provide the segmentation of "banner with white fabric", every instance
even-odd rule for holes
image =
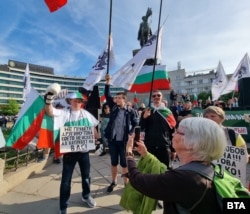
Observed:
[[[141,48],[135,56],[130,60],[120,69],[112,75],[111,84],[112,85],[116,87],[121,87],[125,89],[130,90],[139,72],[147,59],[154,59],[155,57],[157,38],[158,31],[156,31],[154,35],[152,35],[145,45]],[[162,31],[163,27],[161,27],[159,31],[156,59],[161,60],[161,49]]]

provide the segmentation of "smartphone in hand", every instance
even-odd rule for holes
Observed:
[[[135,147],[138,145],[135,143],[140,141],[140,139],[141,127],[140,126],[136,126],[134,130],[135,135],[134,138],[134,145]]]

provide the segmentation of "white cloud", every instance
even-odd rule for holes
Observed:
[[[1,20],[6,20],[0,23],[1,30],[0,41],[0,63],[5,64],[10,59],[53,67],[56,74],[67,75],[87,76],[89,72],[106,45],[108,35],[109,17],[109,1],[91,0],[70,0],[64,7],[51,14],[43,1],[27,0],[23,1],[9,0],[1,2]],[[161,23],[168,16],[164,29],[163,40],[163,63],[167,64],[169,70],[177,68],[177,62],[181,61],[182,67],[189,71],[216,67],[220,59],[227,73],[232,73],[246,52],[250,50],[249,38],[250,34],[249,22],[250,18],[250,0],[243,0],[236,2],[232,0],[213,0],[201,1],[172,0],[163,2]],[[139,48],[139,43],[136,38],[141,18],[146,13],[147,7],[152,7],[153,14],[150,18],[151,27],[153,32],[157,29],[160,1],[129,0],[113,1],[112,31],[116,61],[116,66],[111,73],[126,63],[132,56],[132,50]]]

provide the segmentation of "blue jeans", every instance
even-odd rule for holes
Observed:
[[[71,187],[71,182],[74,169],[77,162],[78,162],[80,168],[82,181],[82,196],[83,198],[87,198],[90,194],[90,162],[89,155],[88,151],[87,153],[76,152],[74,153],[67,153],[63,155],[63,167],[61,183],[60,188],[60,210],[62,210],[66,209],[68,205],[68,201],[70,197]]]

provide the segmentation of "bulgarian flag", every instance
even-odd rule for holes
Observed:
[[[162,108],[164,109],[157,109],[157,111],[166,121],[171,129],[175,128],[176,124],[176,121],[171,110],[167,108]]]
[[[137,97],[137,95],[135,91],[134,94],[134,98],[133,99],[134,103],[138,103],[139,101]]]
[[[28,92],[26,100],[22,107],[18,116],[18,118],[7,140],[6,141],[6,146],[21,150],[22,149],[27,145],[29,144],[32,139],[36,136],[40,129],[43,118],[45,113],[44,108],[44,100],[35,89],[31,88],[29,94]]]
[[[54,146],[54,142],[53,135],[54,125],[52,117],[51,117],[46,114],[45,113],[42,121],[40,130],[39,135],[37,146],[37,148],[53,148]]]
[[[153,73],[153,66],[144,65],[137,76],[130,90],[128,91],[132,92],[143,93],[150,92],[151,88],[152,77]],[[170,87],[170,82],[168,78],[168,74],[166,69],[166,65],[156,65],[155,68],[153,84],[153,86],[152,90],[168,90],[172,87]]]

